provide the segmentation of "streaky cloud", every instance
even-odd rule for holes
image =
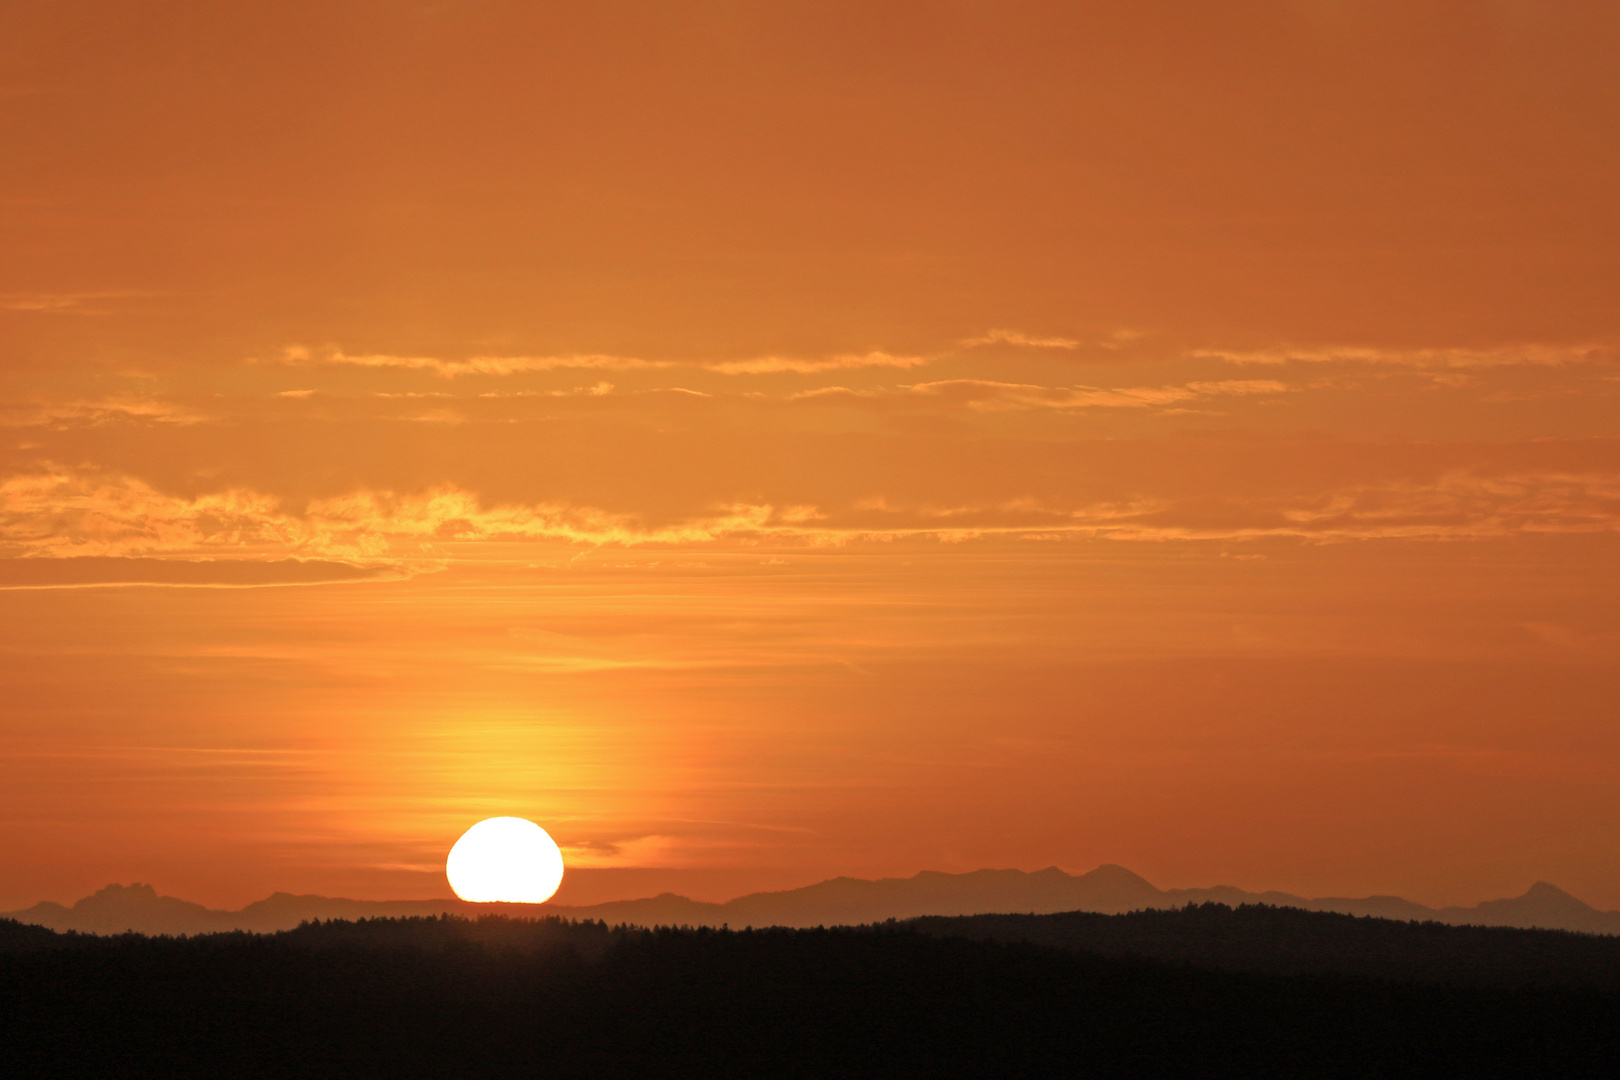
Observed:
[[[931,358],[922,356],[900,356],[881,351],[816,358],[769,356],[735,360],[652,360],[607,354],[476,356],[461,360],[448,360],[436,357],[383,354],[350,354],[334,348],[319,351],[296,345],[285,348],[278,362],[293,366],[327,365],[428,372],[447,379],[471,375],[501,376],[571,369],[618,371],[654,370],[685,367],[726,375],[750,375],[784,373],[808,374],[857,368],[912,368],[928,364]]]
[[[360,565],[329,560],[181,559],[82,556],[63,558],[24,558],[0,559],[0,590],[143,586],[197,588],[245,588],[329,584],[396,579],[402,575],[396,566]]]
[[[1221,361],[1236,365],[1324,364],[1388,365],[1430,369],[1496,368],[1514,366],[1560,367],[1587,364],[1613,364],[1620,355],[1613,343],[1590,342],[1566,345],[1543,343],[1504,344],[1490,347],[1386,348],[1363,346],[1301,346],[1279,345],[1253,350],[1195,349],[1186,354],[1190,359]]]
[[[1083,342],[1077,339],[1055,336],[1038,336],[1011,329],[993,329],[978,337],[964,339],[958,344],[965,349],[989,345],[1003,344],[1048,349],[1073,350],[1082,346]]]

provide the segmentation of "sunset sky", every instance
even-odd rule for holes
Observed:
[[[474,820],[516,814],[550,829],[570,865],[558,902],[585,903],[671,890],[707,900],[849,876],[1123,863],[1163,887],[1216,885],[1469,904],[1549,880],[1604,909],[1620,904],[1620,5],[1532,0],[1190,2],[153,2],[0,0],[0,911],[130,881],[220,907],[283,890],[384,899],[445,896],[444,853]]]

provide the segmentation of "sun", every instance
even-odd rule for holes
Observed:
[[[494,817],[477,822],[458,839],[447,856],[446,873],[453,891],[463,901],[482,902],[542,903],[557,892],[565,870],[560,848],[539,825],[518,817]]]

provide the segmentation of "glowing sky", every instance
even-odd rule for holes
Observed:
[[[707,899],[849,875],[1122,862],[1166,887],[1213,884],[1470,903],[1548,879],[1605,908],[1620,904],[1620,9],[1610,3],[808,3],[52,3],[0,4],[0,910],[136,879],[205,903],[238,905],[278,889],[383,898],[445,895],[443,853],[478,818],[515,814],[544,824],[570,859],[560,901],[587,902],[672,888]]]

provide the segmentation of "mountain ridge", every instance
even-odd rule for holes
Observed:
[[[1055,866],[1036,871],[984,869],[958,874],[924,870],[908,878],[865,879],[838,877],[796,889],[748,894],[725,902],[697,901],[674,893],[582,906],[471,903],[453,899],[373,901],[278,892],[231,912],[159,894],[151,884],[111,884],[70,906],[48,901],[0,916],[53,929],[105,934],[128,932],[179,935],[235,931],[274,932],[317,920],[498,913],[527,917],[546,915],[643,925],[780,926],[854,925],[927,916],[1051,913],[1077,911],[1111,914],[1215,902],[1233,906],[1256,904],[1403,920],[1620,934],[1620,911],[1601,912],[1552,884],[1537,881],[1521,896],[1484,901],[1472,907],[1433,908],[1394,896],[1305,898],[1277,891],[1250,892],[1231,886],[1162,890],[1123,866],[1105,864],[1084,874],[1070,874]]]

